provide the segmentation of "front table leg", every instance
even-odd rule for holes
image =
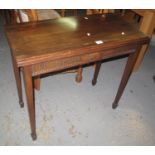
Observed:
[[[23,98],[22,93],[22,86],[21,81],[20,68],[18,68],[16,64],[14,58],[13,60],[13,55],[12,58],[14,72],[16,83],[18,94],[20,107],[23,108],[24,106]]]
[[[133,53],[129,54],[126,66],[125,67],[124,71],[119,87],[114,101],[112,105],[112,108],[115,109],[118,105],[118,103],[121,97],[127,83],[131,74],[136,61],[137,60],[138,52]]]
[[[31,127],[31,135],[33,140],[36,140],[37,137],[36,132],[36,128],[35,113],[35,104],[34,95],[33,82],[31,68],[29,67],[24,67],[24,72],[23,70],[24,75],[25,91],[26,91],[27,101],[28,108],[29,114],[30,123]]]

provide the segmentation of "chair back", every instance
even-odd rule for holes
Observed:
[[[37,21],[38,19],[37,11],[34,9],[17,9],[19,10],[14,10],[15,15],[16,19],[16,22],[19,23],[28,22],[33,21]]]

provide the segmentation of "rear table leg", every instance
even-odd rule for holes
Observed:
[[[96,86],[98,75],[100,70],[101,64],[101,62],[97,62],[95,68],[94,76],[92,82],[93,87],[95,84]]]

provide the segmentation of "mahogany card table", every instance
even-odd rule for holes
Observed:
[[[24,105],[22,94],[22,90],[20,72],[21,71],[23,75],[29,115],[30,120],[31,132],[32,139],[34,140],[37,138],[36,129],[35,107],[34,86],[34,81],[35,77],[44,74],[80,66],[92,63],[96,63],[96,67],[93,78],[92,83],[94,85],[96,84],[97,78],[100,68],[102,60],[122,56],[126,56],[128,57],[127,61],[121,81],[114,101],[111,108],[115,109],[118,105],[118,103],[121,97],[125,87],[132,72],[132,70],[142,45],[149,43],[149,38],[129,23],[125,21],[119,16],[112,14],[104,15],[106,14],[93,15],[78,17],[65,17],[53,20],[48,20],[36,22],[32,22],[5,26],[5,30],[11,51],[13,65],[19,99],[20,106],[23,107]]]

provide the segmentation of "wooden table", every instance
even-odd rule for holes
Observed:
[[[115,15],[109,15],[92,15],[85,17],[66,17],[55,20],[50,20],[7,26],[5,28],[6,33],[11,50],[13,66],[15,75],[19,99],[20,106],[23,107],[24,106],[22,94],[22,90],[20,74],[20,69],[22,72],[24,77],[25,89],[27,98],[27,102],[31,127],[31,135],[33,140],[37,139],[36,138],[36,123],[35,112],[34,83],[34,79],[36,76],[51,72],[58,71],[69,68],[81,65],[88,64],[92,62],[97,62],[97,65],[92,83],[95,85],[102,60],[105,59],[124,55],[128,56],[127,64],[126,64],[123,76],[114,101],[112,105],[113,108],[116,108],[125,87],[129,78],[136,60],[137,56],[142,45],[149,42],[149,38],[147,37],[141,32],[137,30],[131,25],[123,20],[119,17]]]

